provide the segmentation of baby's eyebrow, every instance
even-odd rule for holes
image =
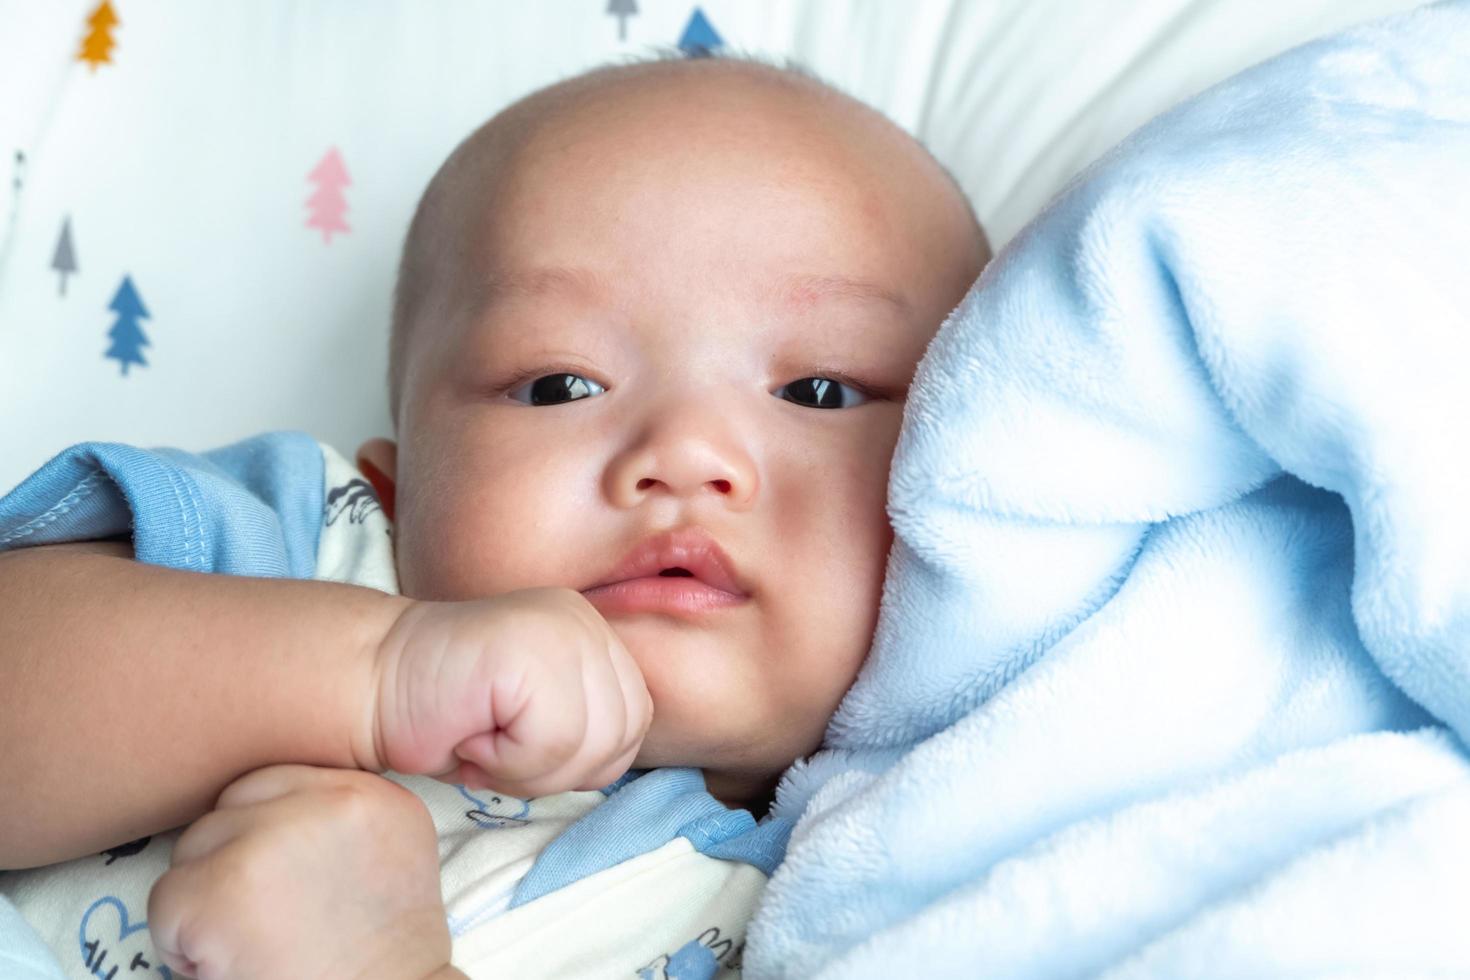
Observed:
[[[482,284],[483,298],[487,303],[513,296],[527,297],[555,293],[569,293],[589,302],[606,301],[614,291],[610,280],[600,272],[586,267],[550,266],[501,272],[492,276]],[[806,308],[823,299],[836,297],[880,302],[901,315],[908,315],[912,306],[904,295],[873,281],[839,274],[796,273],[783,276],[775,283],[771,293],[777,300],[791,306]]]
[[[603,275],[589,268],[556,266],[516,270],[495,274],[482,284],[483,294],[487,301],[512,296],[535,296],[551,293],[574,293],[591,300],[604,299],[611,291],[610,283]]]
[[[816,301],[830,297],[840,297],[881,302],[892,307],[895,312],[906,315],[910,310],[910,304],[906,297],[876,282],[842,275],[806,274],[792,274],[781,279],[777,285],[777,295],[791,305],[809,306]]]

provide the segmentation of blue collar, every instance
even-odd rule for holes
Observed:
[[[707,792],[701,770],[690,768],[664,768],[630,773],[604,790],[609,799],[583,816],[542,850],[529,872],[518,885],[510,904],[511,909],[634,857],[651,852],[678,837],[688,838],[697,851],[711,857],[748,863],[770,876],[784,855],[793,824],[789,818],[771,816],[758,823],[749,811],[727,807]]]

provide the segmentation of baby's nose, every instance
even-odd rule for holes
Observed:
[[[735,444],[718,444],[709,439],[687,437],[649,441],[632,448],[613,461],[608,474],[608,494],[617,506],[632,507],[658,494],[687,499],[720,500],[724,506],[745,510],[752,504],[757,490],[756,468],[744,448]]]

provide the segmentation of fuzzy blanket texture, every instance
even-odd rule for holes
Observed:
[[[1081,175],[996,258],[932,343],[917,373],[890,478],[890,513],[896,533],[873,653],[832,723],[824,750],[785,776],[776,811],[801,819],[747,939],[749,977],[959,975],[1001,977],[1470,976],[1470,460],[1470,2],[1438,4],[1303,46],[1230,79],[1148,124]]]

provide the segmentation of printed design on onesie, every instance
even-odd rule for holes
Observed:
[[[131,977],[139,978],[160,976],[172,980],[173,976],[168,966],[151,961],[155,956],[146,920],[133,922],[124,903],[109,894],[94,901],[81,916],[79,931],[80,956],[89,973],[104,980],[124,980]]]
[[[325,524],[330,527],[345,514],[350,524],[363,524],[369,515],[376,511],[381,511],[381,506],[371,484],[360,478],[353,478],[347,484],[329,489],[325,503]]]
[[[478,826],[487,829],[503,829],[508,827],[523,826],[530,822],[529,813],[531,800],[499,795],[492,795],[483,799],[473,794],[463,785],[455,784],[461,795],[473,804],[475,808],[465,812],[465,817]]]
[[[126,843],[99,853],[99,857],[105,855],[109,858],[104,862],[104,866],[109,866],[118,859],[135,855],[144,850],[151,840],[151,836],[146,836],[139,839]]]
[[[722,938],[719,927],[711,926],[700,933],[698,937],[687,942],[672,954],[662,954],[637,971],[638,980],[709,980],[722,970],[740,970],[742,965],[743,942],[738,945],[730,938]]]
[[[392,543],[393,535],[390,519],[391,502],[378,491],[370,474],[363,474],[330,445],[318,443],[323,459],[322,507],[314,578],[360,585],[392,594],[399,593]]]

